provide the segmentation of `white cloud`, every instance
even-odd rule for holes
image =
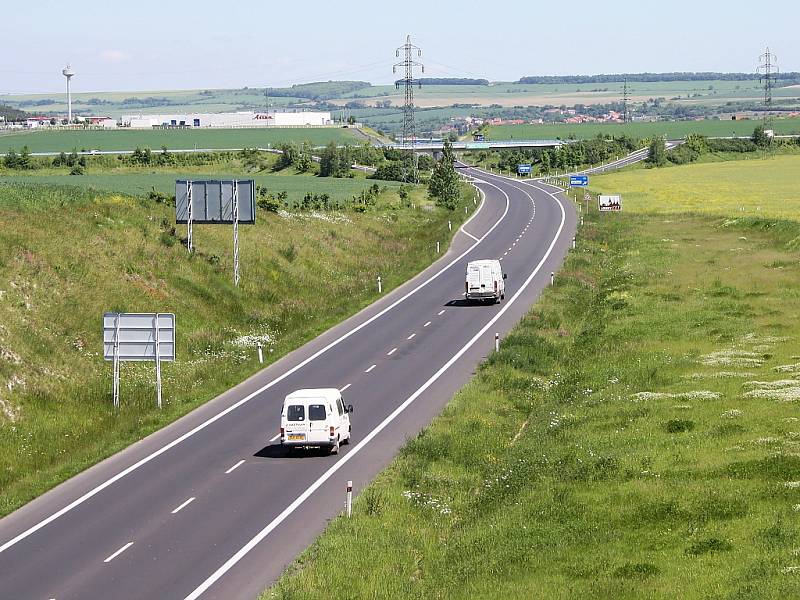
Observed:
[[[125,61],[129,59],[130,55],[122,51],[113,49],[108,49],[110,50],[105,50],[100,53],[100,57],[103,61],[112,63],[116,63]]]

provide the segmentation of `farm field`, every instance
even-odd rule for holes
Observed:
[[[260,209],[256,224],[239,227],[242,284],[233,286],[231,228],[208,225],[194,225],[195,254],[188,255],[183,237],[186,228],[176,227],[174,207],[142,197],[77,187],[22,183],[0,185],[0,375],[0,515],[5,515],[60,482],[183,415],[376,300],[375,274],[380,272],[386,293],[437,259],[436,240],[449,239],[448,220],[457,226],[474,211],[471,189],[467,189],[458,210],[414,210],[390,187],[379,194],[375,205],[364,212],[349,211],[273,213]],[[101,359],[101,315],[106,311],[175,312],[179,338],[176,362],[163,365],[164,410],[155,408],[153,364],[123,363],[121,410],[111,408],[111,367]],[[429,203],[425,189],[414,188],[407,202]],[[255,343],[264,344],[266,365],[258,365]]]
[[[323,178],[310,175],[250,174],[235,173],[230,171],[208,171],[200,168],[185,172],[122,173],[118,174],[91,174],[80,176],[58,175],[0,175],[0,184],[15,184],[26,183],[75,186],[79,188],[136,195],[144,195],[153,189],[172,196],[175,192],[175,180],[188,178],[199,179],[228,179],[239,178],[254,179],[258,185],[266,187],[272,193],[286,191],[290,201],[299,201],[306,193],[319,194],[327,193],[333,201],[343,201],[348,200],[374,184],[396,190],[400,184],[396,182],[368,180],[363,178]]]
[[[600,193],[623,193],[624,211],[649,214],[683,212],[739,217],[744,216],[800,220],[800,188],[796,185],[800,178],[800,156],[777,156],[768,158],[679,166],[657,169],[638,169],[591,176],[590,180],[592,191]]]
[[[497,140],[526,139],[566,139],[572,137],[579,139],[588,139],[601,134],[615,136],[626,135],[636,138],[643,138],[655,135],[666,135],[668,139],[678,139],[692,133],[713,137],[723,137],[734,136],[749,137],[761,122],[754,120],[733,121],[727,120],[704,120],[702,121],[675,121],[641,122],[624,124],[602,123],[522,125],[506,125],[490,127],[487,139]],[[776,134],[800,134],[800,118],[773,119],[772,124]]]
[[[784,598],[799,597],[800,471],[797,401],[800,397],[799,298],[796,285],[800,270],[800,204],[789,199],[781,220],[753,216],[758,201],[745,191],[733,191],[727,207],[746,206],[746,217],[734,210],[705,215],[667,197],[626,202],[623,213],[599,215],[591,210],[564,267],[540,301],[429,428],[408,443],[388,469],[356,498],[352,519],[338,518],[261,599],[313,597],[328,589],[346,587],[354,597],[433,598],[444,600],[463,598]],[[718,175],[706,165],[661,169],[660,174],[712,184]],[[775,183],[771,161],[759,161],[747,175],[766,190]],[[613,188],[628,198],[637,177],[649,178],[650,172],[637,169]]]
[[[332,142],[339,144],[360,143],[364,138],[355,134],[354,130],[334,127],[327,128],[287,128],[213,129],[139,130],[123,130],[37,131],[22,133],[0,134],[0,153],[12,148],[18,150],[25,146],[32,152],[69,152],[73,150],[132,150],[137,147],[159,149],[164,145],[171,150],[196,148],[211,149],[273,147],[285,142],[307,142],[314,146],[322,146]]]

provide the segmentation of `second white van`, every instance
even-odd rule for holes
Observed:
[[[469,262],[466,268],[465,283],[465,300],[474,300],[487,301],[493,303],[505,298],[504,287],[506,276],[502,271],[500,260],[487,259]]]
[[[351,435],[350,415],[353,411],[352,405],[345,406],[340,391],[335,388],[321,388],[317,389],[303,389],[293,392],[285,397],[281,415],[280,436],[280,443],[290,450],[299,447],[318,447],[329,448],[332,454],[337,454],[341,443],[349,443]]]

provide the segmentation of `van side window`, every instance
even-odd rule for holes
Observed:
[[[337,409],[340,416],[344,415],[344,410],[341,398],[337,398],[336,405],[337,403]]]
[[[325,405],[321,404],[309,404],[308,408],[309,410],[309,421],[321,421],[326,419],[326,410]]]
[[[305,407],[302,405],[290,405],[288,408],[288,412],[287,417],[288,421],[303,421],[305,418]]]

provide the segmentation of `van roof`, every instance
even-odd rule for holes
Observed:
[[[305,399],[323,399],[333,402],[340,397],[340,393],[338,389],[334,388],[309,388],[295,391],[286,396],[286,400]]]
[[[490,265],[499,264],[499,261],[495,259],[483,259],[479,260],[469,261],[468,266],[474,265],[478,266],[483,265]]]

